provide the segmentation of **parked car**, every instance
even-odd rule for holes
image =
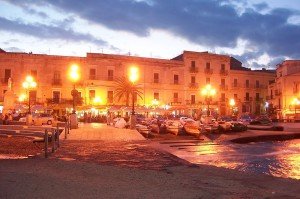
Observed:
[[[36,122],[40,121],[42,125],[43,124],[46,124],[51,125],[53,123],[54,119],[54,118],[51,114],[45,113],[36,113],[38,114],[33,114],[32,117],[32,123],[34,124]],[[19,121],[24,122],[26,122],[26,117],[21,117],[19,120]]]
[[[247,125],[254,120],[253,119],[250,115],[248,115],[244,114],[246,115],[241,115],[238,121],[243,123],[243,124]]]

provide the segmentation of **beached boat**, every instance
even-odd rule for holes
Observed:
[[[180,122],[175,120],[167,120],[165,123],[167,132],[170,133],[177,135],[182,131],[182,126]]]
[[[267,119],[257,119],[251,122],[247,125],[247,128],[253,130],[269,130],[278,131],[282,131],[285,129],[281,126],[275,125],[271,120]]]
[[[186,121],[186,122],[183,127],[184,131],[188,134],[195,136],[199,136],[200,134],[199,123],[198,123],[195,121]]]

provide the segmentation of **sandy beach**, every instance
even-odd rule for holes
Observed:
[[[48,159],[43,158],[42,154],[28,159],[8,160],[0,160],[0,198],[300,198],[300,180],[277,178],[271,176],[240,172],[233,170],[202,165],[194,166],[167,153],[155,150],[147,145],[148,141],[136,142],[67,141],[63,141],[62,145],[56,153],[51,155]],[[0,146],[2,154],[4,149]]]

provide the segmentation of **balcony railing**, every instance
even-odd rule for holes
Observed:
[[[189,71],[191,72],[189,73],[198,73],[198,67],[190,67]]]
[[[297,94],[299,91],[299,89],[297,88],[293,88],[293,94]]]
[[[175,80],[174,79],[173,84],[178,85],[179,84],[179,80]]]
[[[46,101],[49,104],[73,104],[73,99],[67,98],[47,98]],[[83,103],[83,98],[81,97],[82,98],[77,98],[76,101],[76,105],[82,105]]]
[[[205,68],[204,73],[207,74],[213,74],[213,70],[209,68]]]
[[[61,86],[62,84],[62,80],[60,79],[52,79],[52,85],[55,86]]]
[[[173,102],[172,100],[171,105],[181,105],[182,103],[182,99],[180,98],[173,98]]]
[[[228,74],[228,70],[222,69],[220,71],[220,75],[225,76],[229,75]]]
[[[241,87],[240,86],[240,84],[236,83],[232,83],[232,87],[235,88]]]
[[[89,75],[89,80],[96,80],[97,79],[96,75]]]
[[[159,79],[155,79],[154,78],[153,83],[157,84],[155,83],[160,83]]]
[[[282,94],[281,91],[277,90],[275,90],[275,96],[280,96]]]
[[[228,85],[220,85],[219,88],[220,90],[224,91],[228,90]]]
[[[189,83],[189,87],[191,88],[198,89],[199,86],[198,83]]]

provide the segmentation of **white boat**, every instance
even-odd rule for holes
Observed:
[[[199,136],[200,134],[200,127],[198,122],[194,121],[186,121],[186,122],[183,127],[183,128],[187,134],[189,134],[195,136]]]
[[[180,122],[176,120],[168,120],[164,123],[166,124],[166,128],[167,132],[174,134],[177,136],[182,130],[182,126]]]

